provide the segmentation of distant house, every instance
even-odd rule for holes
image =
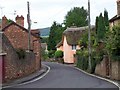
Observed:
[[[12,45],[15,49],[21,49],[28,50],[28,31],[25,27],[24,29],[24,17],[22,16],[18,16],[17,14],[16,21],[17,22],[12,21],[11,23],[8,23],[8,19],[4,16],[2,19],[2,33],[3,31],[5,35],[9,40]],[[37,70],[41,67],[41,63],[40,50],[41,45],[40,40],[39,31],[36,30],[32,31],[31,32],[31,37],[30,46],[32,47],[29,49],[35,53],[36,61],[36,70]]]
[[[117,15],[116,15],[112,18],[109,20],[110,26],[111,28],[116,25],[120,25],[120,0],[117,0]]]
[[[59,43],[58,43],[56,47],[57,47],[57,50],[62,50],[64,53],[64,63],[72,64],[75,63],[75,59],[74,55],[76,54],[76,50],[80,49],[81,48],[78,43],[82,35],[83,33],[84,35],[84,33],[87,29],[89,27],[86,26],[84,27],[72,27],[68,28],[63,32],[62,41]],[[91,29],[95,28],[93,27],[95,26],[91,26]]]
[[[47,44],[48,43],[41,43],[41,48],[46,52],[44,53],[48,53]]]

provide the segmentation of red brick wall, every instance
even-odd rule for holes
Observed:
[[[3,75],[4,79],[3,79],[4,81],[2,82],[8,82],[15,79],[26,76],[36,71],[36,69],[35,64],[36,66],[35,56],[33,52],[27,53],[27,51],[24,59],[19,59],[17,54],[15,50],[8,39],[7,40],[6,36],[3,35],[3,44],[2,42],[3,47],[2,48],[4,53],[6,53],[5,57],[4,55],[4,59],[3,63],[4,61],[3,69],[4,67],[3,73],[4,71],[4,77]]]
[[[8,25],[7,23],[7,19],[4,15],[2,18],[2,26],[1,24],[2,28],[3,28]]]
[[[14,25],[9,26],[4,32],[7,37],[10,41],[14,48],[21,48],[27,50],[28,48],[28,32],[27,32],[16,25],[12,24]],[[39,43],[40,39],[36,37],[31,35],[31,49],[32,49],[34,53],[36,53],[35,57],[36,55],[36,66],[37,70],[41,67],[40,64],[41,63],[40,58],[40,41]],[[33,46],[34,44],[34,48]]]
[[[17,15],[16,19],[16,23],[21,26],[24,27],[24,17],[22,15],[20,16]]]
[[[7,37],[10,41],[14,48],[18,48],[27,49],[28,41],[27,43],[28,39],[28,35],[27,32],[24,31],[18,27],[14,25],[11,25],[11,26],[7,28],[4,32]]]
[[[36,66],[40,66],[41,68],[41,64],[40,61],[41,63],[40,59],[41,61],[40,56],[40,44],[38,43],[41,43],[37,40],[34,40],[33,43],[33,48],[36,58]],[[36,69],[39,69],[39,67],[36,67]]]

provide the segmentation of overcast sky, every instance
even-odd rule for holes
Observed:
[[[84,6],[85,9],[87,9],[87,4],[88,0],[0,0],[0,7],[3,7],[2,11],[2,15],[7,15],[5,16],[9,19],[15,20],[14,19],[16,16],[17,15],[23,15],[25,18],[25,26],[27,29],[27,23],[26,19],[27,15],[27,1],[31,2],[30,3],[31,16],[32,24],[32,28],[39,28],[50,27],[52,25],[53,21],[57,21],[58,23],[62,23],[67,12],[71,10],[71,8],[76,7],[80,7]],[[94,24],[95,22],[95,18],[101,13],[99,12],[104,12],[104,8],[105,9],[107,10],[109,14],[109,18],[110,18],[117,14],[117,11],[116,0],[90,0],[91,2],[91,24]],[[14,14],[14,11],[16,11],[16,14],[15,16]],[[36,24],[33,22],[37,22]],[[1,10],[0,12],[1,14]]]

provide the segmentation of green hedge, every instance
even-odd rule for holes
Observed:
[[[55,52],[55,58],[62,58],[63,56],[63,51],[59,50]]]
[[[106,39],[106,51],[107,49],[108,54],[111,58],[111,60],[116,61],[120,61],[120,26],[115,26],[111,29],[113,30],[109,30],[111,31],[107,32]]]
[[[79,50],[81,51],[77,51],[77,67],[83,70],[87,70],[88,68],[88,54],[86,50]]]

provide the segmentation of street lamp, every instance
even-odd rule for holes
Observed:
[[[88,43],[89,41],[88,45],[89,57],[89,71],[91,72],[92,67],[91,66],[91,35],[90,31],[91,27],[90,22],[90,0],[88,0]]]

